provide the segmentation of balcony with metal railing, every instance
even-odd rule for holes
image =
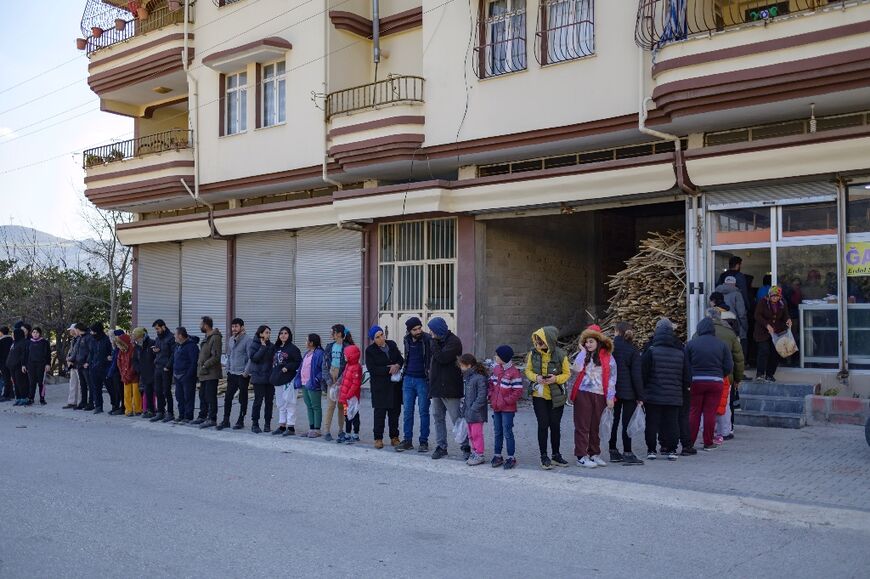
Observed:
[[[337,115],[377,109],[381,107],[402,104],[423,104],[424,78],[417,76],[402,76],[396,75],[380,81],[333,92],[326,97],[326,118],[330,119]]]
[[[121,2],[117,1],[88,0],[81,21],[81,30],[84,36],[79,42],[79,47],[85,50],[89,56],[105,48],[184,22],[184,4],[181,0],[177,1],[162,0]],[[189,12],[190,22],[194,21],[192,8]]]
[[[86,173],[86,196],[98,206],[133,210],[138,203],[155,204],[186,195],[180,179],[185,179],[192,185],[193,167],[193,132],[185,129],[173,129],[162,132],[84,150],[82,163]]]

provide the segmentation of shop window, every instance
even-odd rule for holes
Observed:
[[[870,369],[870,304],[864,303],[862,304],[850,304],[847,312],[848,326],[848,354],[850,367],[857,369]]]
[[[837,209],[836,202],[820,204],[789,206],[782,207],[782,238],[830,235],[837,235]]]
[[[847,233],[863,233],[870,232],[870,185],[860,185],[858,186],[850,187],[848,191],[847,212]]]
[[[788,303],[795,307],[803,301],[817,301],[824,300],[830,296],[832,300],[836,300],[838,289],[836,245],[820,245],[782,246],[777,248],[777,280],[784,290]]]
[[[770,208],[747,208],[722,211],[716,211],[713,217],[714,245],[729,245],[770,242],[771,218]]]

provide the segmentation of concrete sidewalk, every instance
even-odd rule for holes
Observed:
[[[619,464],[591,470],[576,468],[573,459],[573,427],[570,410],[566,408],[562,423],[562,453],[573,465],[569,468],[555,468],[547,475],[643,483],[668,488],[701,491],[735,496],[735,501],[744,496],[811,505],[856,509],[870,513],[870,449],[865,442],[863,428],[855,426],[816,426],[800,430],[736,427],[734,439],[713,452],[701,452],[695,457],[681,457],[675,462],[659,459],[637,467],[625,467]],[[117,417],[61,409],[66,402],[67,384],[47,385],[48,406],[14,407],[10,403],[0,404],[0,411],[20,414],[23,427],[45,414],[58,416],[81,422],[113,423],[120,427],[144,420],[140,418]],[[522,402],[516,417],[514,430],[520,469],[539,469],[535,419],[529,402]],[[361,442],[354,447],[370,448],[372,443],[372,411],[369,400],[363,400],[361,412]],[[244,431],[227,430],[214,434],[230,437],[272,437],[267,434],[253,435],[249,416]],[[304,439],[297,437],[280,438],[281,443],[340,446],[320,439]],[[304,433],[307,429],[305,404],[299,399],[297,413],[297,432]],[[430,456],[411,451],[400,454],[403,461],[431,461]],[[492,422],[485,427],[487,459],[492,457]],[[461,460],[460,450],[449,435],[449,461]],[[159,426],[168,429],[190,429],[194,427],[167,424]],[[645,448],[642,441],[634,441],[638,456]],[[429,440],[430,449],[434,449],[434,428]],[[238,403],[233,406],[232,421],[237,417]],[[416,422],[414,445],[419,432],[419,416]],[[223,398],[219,402],[219,418],[223,410]],[[395,453],[388,445],[381,453]],[[271,426],[277,426],[277,408]],[[343,449],[349,453],[355,452],[353,446]],[[487,464],[475,469],[491,469]],[[333,436],[338,433],[333,424]]]

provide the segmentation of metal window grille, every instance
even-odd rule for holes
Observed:
[[[435,312],[455,315],[456,303],[457,223],[455,218],[384,224],[379,227],[379,317],[386,314],[397,320],[408,315],[414,315],[426,320]]]
[[[542,0],[539,7],[536,40],[536,57],[539,63],[543,65],[581,58],[594,54],[594,0]]]
[[[485,78],[527,69],[526,26],[526,11],[525,0],[491,0],[486,3],[485,10],[477,24],[477,39],[473,63],[474,71],[478,78]]]

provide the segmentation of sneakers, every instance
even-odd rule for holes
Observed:
[[[623,462],[625,456],[619,452],[618,449],[610,449],[609,453],[610,455],[610,462],[614,463]]]
[[[602,459],[600,455],[595,455],[591,457],[595,464],[599,467],[603,467],[607,466],[607,463]]]
[[[470,446],[465,445],[461,447],[461,448],[463,455],[463,460],[467,461],[470,458],[471,454],[471,450]]]
[[[588,456],[584,456],[577,459],[577,464],[579,467],[590,468],[595,468],[598,466],[592,458]]]
[[[516,459],[513,457],[508,457],[505,461],[503,467],[506,470],[514,469],[517,463]]]
[[[766,382],[766,377],[762,375],[756,375],[754,379],[752,380],[755,382],[763,383]]]
[[[656,460],[658,457],[657,452],[656,454],[655,450],[649,450],[647,454],[647,460]]]
[[[310,430],[307,435],[307,437],[312,439],[321,437],[321,433],[320,430],[314,429],[316,430]]]
[[[446,457],[448,454],[446,449],[442,448],[439,446],[438,448],[437,446],[431,457],[434,460],[440,459]]]
[[[251,430],[253,433],[258,434],[262,432],[258,423],[254,422],[252,425]]]
[[[278,436],[283,435],[283,434],[286,429],[284,426],[279,426],[278,428],[271,432],[273,436]]]
[[[667,455],[667,459],[670,461],[676,461],[678,457],[676,451],[669,451]]]
[[[724,438],[720,435],[714,437],[714,445],[719,446],[723,444],[724,442]]]
[[[76,408],[76,405],[74,404],[67,404],[62,407],[62,409],[72,409]],[[5,401],[4,399],[3,401]]]
[[[726,441],[733,440],[734,438],[734,434],[732,433],[729,434],[723,437],[723,440]]]
[[[93,414],[99,414],[104,413],[104,412],[103,408],[96,408],[93,410]]]
[[[360,442],[360,437],[358,433],[354,433],[351,437],[348,443],[355,443]]]
[[[703,448],[704,451],[712,451],[716,449],[716,445],[715,444],[713,445],[704,445]]]
[[[384,443],[382,439],[376,439],[374,442],[374,448],[377,449],[383,449],[384,447]]]
[[[395,448],[397,448],[401,443],[399,438],[397,437],[391,437],[391,446]]]
[[[264,425],[263,431],[266,433],[272,432],[271,431],[271,427],[270,422],[266,422]]]
[[[429,445],[425,442],[421,442],[418,446],[417,452],[420,453],[428,453],[429,449]]]
[[[208,420],[204,422],[199,426],[200,429],[204,429],[214,427],[216,426],[217,422],[212,420]]]
[[[295,427],[293,426],[288,426],[284,432],[283,432],[282,436],[286,437],[287,436],[293,436],[296,434]]]
[[[622,460],[624,466],[643,465],[643,461],[638,458],[632,453],[628,451],[628,453],[623,454],[623,462]]]
[[[684,447],[681,452],[680,455],[685,457],[686,456],[692,456],[697,455],[698,450],[693,447]]]
[[[569,463],[559,454],[554,454],[551,461],[555,466],[562,467],[568,467]]]
[[[401,452],[413,450],[413,445],[411,441],[406,439],[397,445],[395,445],[395,449],[397,452]]]
[[[244,428],[244,422],[240,420],[241,421],[237,421],[237,423],[233,425],[232,429],[235,430],[240,430]]]
[[[327,432],[323,437],[325,441],[329,442],[333,441],[333,438],[330,432]]]
[[[149,420],[155,417],[156,415],[153,411],[148,411],[142,414],[142,419],[149,419]]]
[[[172,422],[176,419],[175,418],[172,413],[168,413],[170,414],[165,414],[161,422],[165,423]]]
[[[773,383],[777,382],[776,381],[776,379],[772,376],[766,376],[765,379],[765,381]]]
[[[467,458],[466,464],[470,466],[476,466],[484,463],[485,459],[483,455],[475,453],[472,453],[468,460]]]
[[[125,414],[124,410],[120,408],[115,408],[108,412],[108,415],[112,416],[116,416],[123,415]]]
[[[503,466],[505,462],[503,457],[499,455],[494,455],[491,461],[491,465],[493,468],[497,468]]]
[[[542,456],[541,459],[541,468],[545,470],[550,470],[553,468],[551,459],[547,456]]]
[[[192,421],[191,422],[192,425],[197,425],[197,426],[206,422],[206,420],[198,417]]]
[[[339,432],[339,434],[336,440],[336,443],[341,444],[347,441],[349,437],[343,432]]]
[[[230,424],[228,420],[224,420],[216,426],[216,430],[222,430],[228,428],[230,428]]]

